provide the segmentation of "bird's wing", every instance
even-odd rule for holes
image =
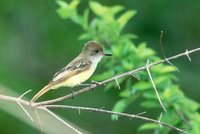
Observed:
[[[56,81],[62,79],[64,76],[65,78],[69,75],[67,74],[75,74],[71,72],[73,71],[74,72],[79,72],[83,71],[89,67],[90,67],[91,63],[92,64],[91,60],[87,59],[77,59],[75,60],[74,60],[68,64],[68,65],[57,72],[54,76],[52,80],[52,81]]]

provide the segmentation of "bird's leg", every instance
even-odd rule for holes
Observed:
[[[73,88],[71,88],[71,91],[72,97],[70,98],[74,99],[74,93]]]

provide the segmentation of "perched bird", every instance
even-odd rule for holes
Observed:
[[[67,87],[73,87],[82,83],[91,77],[91,76],[94,72],[97,66],[97,65],[103,56],[113,56],[110,54],[105,54],[103,50],[103,49],[98,42],[94,41],[88,41],[85,45],[80,54],[65,67],[56,73],[51,81],[43,88],[31,99],[30,104],[34,103],[37,99],[48,91],[52,89],[58,89],[58,88],[66,86]]]

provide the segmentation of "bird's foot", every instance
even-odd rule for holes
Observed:
[[[74,92],[75,91],[71,90],[71,91],[72,96],[71,94],[72,97],[70,98],[74,99]]]

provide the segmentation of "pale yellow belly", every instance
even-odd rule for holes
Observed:
[[[54,87],[55,90],[56,88],[65,86],[69,87],[73,87],[79,84],[80,84],[90,78],[93,73],[95,69],[89,69],[86,71],[84,71],[78,74],[71,77],[59,84]]]

